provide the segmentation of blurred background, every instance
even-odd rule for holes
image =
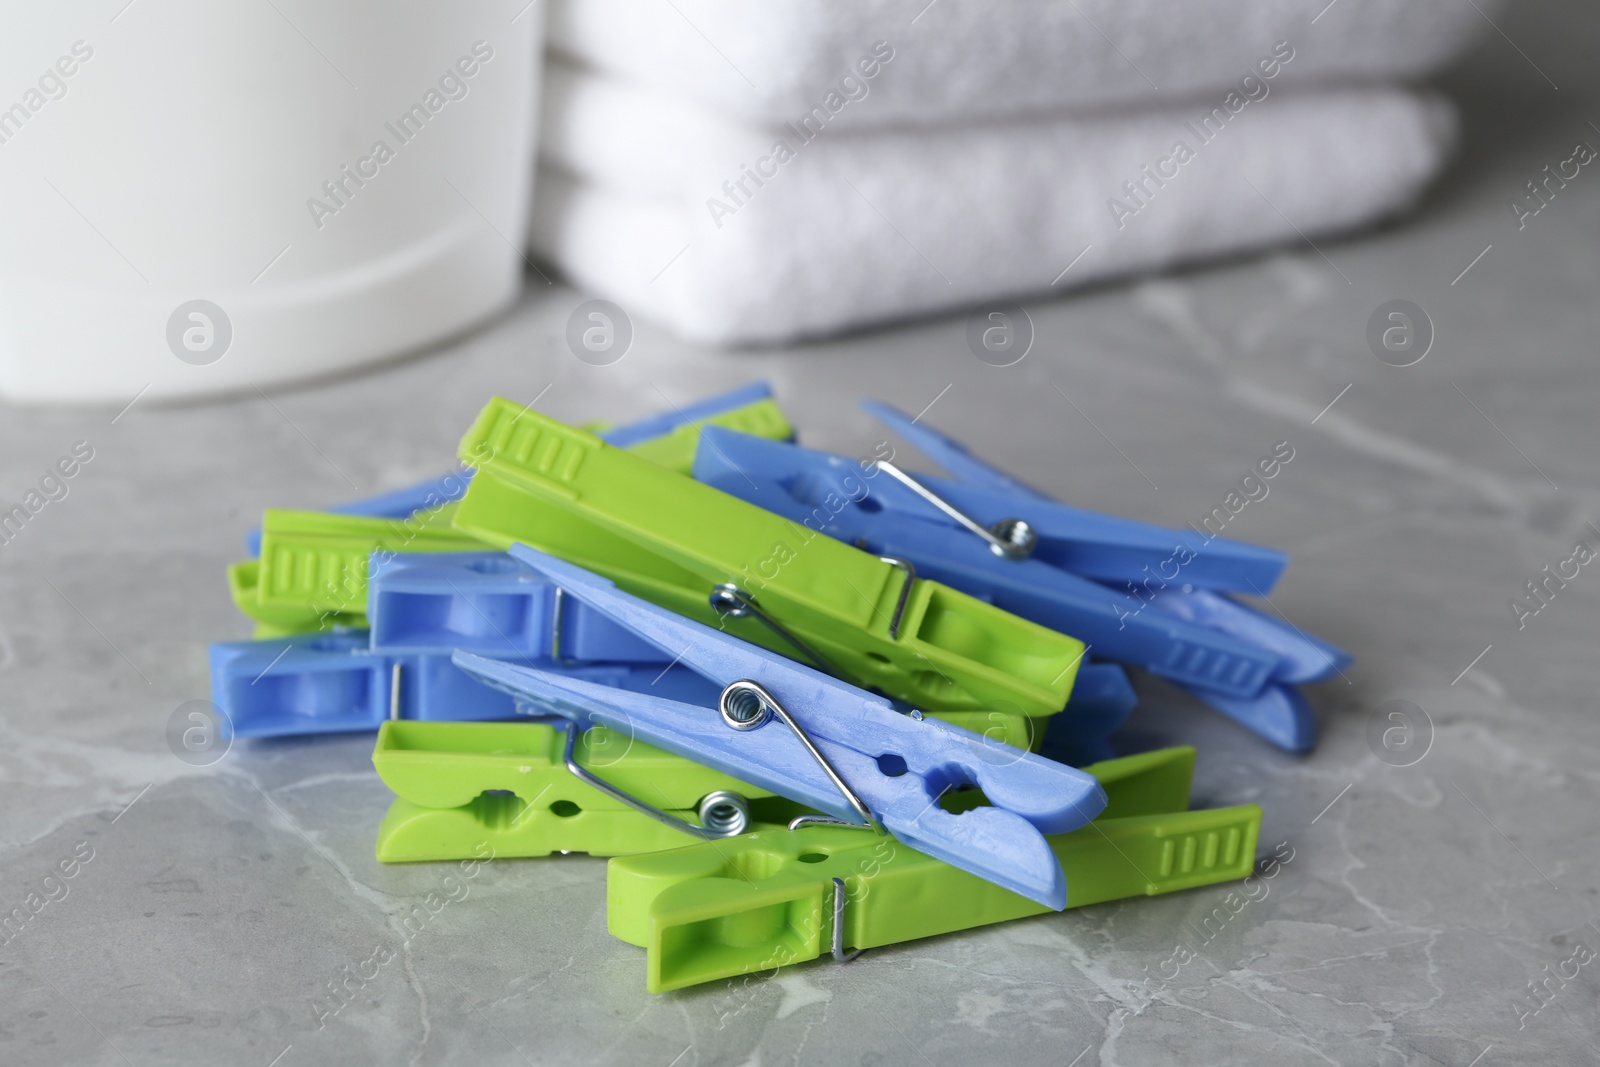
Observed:
[[[1315,242],[1408,219],[1447,173],[1476,173],[1471,123],[1493,123],[1527,93],[1551,94],[1520,111],[1519,129],[1550,122],[1565,104],[1549,71],[1495,25],[1502,6],[1484,0],[1337,0],[1308,15],[1301,2],[1107,3],[830,2],[637,4],[626,0],[562,0],[520,5],[339,4],[300,12],[272,2],[235,10],[177,1],[16,11],[0,54],[17,87],[0,117],[4,250],[0,260],[0,392],[22,402],[207,396],[322,375],[435,346],[506,312],[523,289],[564,280],[611,305],[589,345],[639,319],[685,340],[736,348],[790,344],[931,316],[1055,297],[1096,284],[1283,247],[1313,252],[1344,286],[1355,283]],[[1595,131],[1580,121],[1548,150],[1559,154],[1502,191],[1518,230],[1583,167],[1572,149]],[[1459,104],[1435,79],[1476,44],[1483,50],[1457,88],[1480,84],[1488,63],[1520,63],[1505,91]]]
[[[97,856],[22,937],[0,944],[0,1062],[909,1063],[913,1062],[1489,1064],[1586,1060],[1598,1042],[1594,978],[1548,979],[1579,943],[1597,944],[1595,591],[1579,576],[1531,618],[1512,607],[1600,521],[1595,350],[1600,221],[1600,16],[1584,4],[1477,0],[782,0],[513,0],[503,3],[113,0],[0,10],[0,514],[28,513],[0,533],[0,908],[16,907],[80,840]],[[364,958],[437,877],[373,860],[373,822],[390,795],[370,770],[370,736],[255,742],[204,768],[177,759],[164,738],[173,709],[207,696],[206,644],[248,637],[221,577],[265,507],[321,508],[437,476],[486,397],[499,393],[573,423],[639,418],[764,378],[810,447],[869,456],[882,435],[857,404],[876,396],[963,441],[985,459],[1070,504],[1176,527],[1205,515],[1280,441],[1297,457],[1228,534],[1289,551],[1294,562],[1266,609],[1355,653],[1355,667],[1309,691],[1322,739],[1309,757],[1279,752],[1161,681],[1143,678],[1119,747],[1197,746],[1195,805],[1261,804],[1263,848],[1287,841],[1296,855],[1272,889],[1155,1000],[1133,993],[1215,900],[1201,892],[1051,916],[893,949],[743,987],[651,998],[633,949],[606,936],[603,861],[501,864],[337,1024],[320,1028],[307,1004],[341,965]],[[1417,762],[1395,766],[1371,726],[1393,700],[1420,708]]]

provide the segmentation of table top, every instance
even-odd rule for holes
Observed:
[[[1509,201],[1582,140],[1600,145],[1592,14],[1514,10],[1444,85],[1465,105],[1463,152],[1414,217],[1364,234],[1026,304],[1035,339],[1020,363],[991,367],[968,351],[964,314],[787,350],[724,354],[672,339],[644,322],[622,361],[596,368],[566,350],[565,320],[584,296],[535,278],[507,317],[439,352],[348,379],[205,405],[0,413],[0,499],[8,508],[77,447],[77,474],[0,553],[0,908],[0,1062],[31,1063],[658,1063],[1074,1063],[1478,1064],[1575,1061],[1596,1055],[1594,951],[1600,944],[1600,859],[1589,848],[1600,781],[1593,668],[1600,576],[1574,560],[1576,544],[1600,546],[1595,309],[1600,270],[1600,177],[1584,170],[1520,228]],[[263,506],[324,507],[441,472],[482,401],[497,392],[572,421],[633,418],[764,377],[811,445],[868,456],[880,435],[857,401],[881,397],[965,441],[981,456],[1071,503],[1172,526],[1200,519],[1283,441],[1295,457],[1226,532],[1289,551],[1293,560],[1268,609],[1355,652],[1355,666],[1310,690],[1323,738],[1309,757],[1286,756],[1168,685],[1139,677],[1140,705],[1115,740],[1125,752],[1176,743],[1198,747],[1195,806],[1261,805],[1261,852],[1288,855],[1266,895],[1206,928],[1228,885],[1074,910],[660,996],[645,992],[643,952],[606,934],[603,861],[583,856],[493,862],[410,936],[400,920],[441,890],[444,865],[380,866],[373,837],[391,796],[372,770],[370,735],[241,743],[210,767],[180,762],[165,739],[175,708],[208,695],[206,644],[248,636],[222,580]],[[1375,357],[1368,322],[1389,300],[1413,301],[1433,324],[1426,358],[1403,368]],[[333,1017],[314,1006],[382,947],[396,956]]]

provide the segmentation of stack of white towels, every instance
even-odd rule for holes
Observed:
[[[1056,293],[1097,280],[1344,231],[1407,209],[1441,168],[1452,146],[1456,117],[1445,99],[1404,85],[1454,56],[1497,12],[1488,0],[810,0],[551,0],[540,166],[531,232],[531,248],[579,285],[690,338],[731,345],[781,342],[987,302]]]

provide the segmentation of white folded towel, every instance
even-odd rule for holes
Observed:
[[[549,26],[550,45],[596,69],[686,97],[727,115],[774,125],[798,119],[847,76],[861,82],[859,63],[872,61],[879,41],[895,56],[872,85],[870,100],[841,114],[840,126],[946,122],[965,118],[1095,107],[1151,98],[1171,102],[1228,86],[1251,72],[1275,42],[1286,41],[1299,53],[1294,63],[1297,82],[1343,82],[1412,77],[1440,65],[1476,33],[1486,31],[1502,0],[941,0],[553,0]]]
[[[828,127],[808,140],[797,129],[742,124],[628,83],[558,65],[547,74],[541,172],[530,237],[533,248],[578,283],[686,336],[722,344],[773,343],[996,299],[1050,293],[1105,277],[1330,233],[1372,221],[1408,206],[1441,165],[1453,140],[1454,111],[1441,99],[1394,88],[1360,87],[1293,93],[1270,81],[1263,100],[1216,94],[1161,110],[917,130],[852,132]]]

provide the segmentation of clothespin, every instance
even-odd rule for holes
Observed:
[[[904,842],[1058,910],[1066,901],[1066,881],[1043,836],[1082,826],[1101,811],[1105,795],[1092,777],[1014,747],[989,743],[980,736],[933,719],[897,713],[884,699],[623,592],[610,581],[561,560],[517,544],[509,551],[583,602],[626,626],[720,688],[715,701],[688,703],[611,688],[457,651],[453,660],[477,679],[510,692],[527,705],[586,724],[601,724],[853,824],[882,827]],[[939,805],[946,792],[965,786],[981,788],[992,804],[954,816]]]
[[[663,467],[687,475],[692,465],[700,428],[706,425],[724,426],[757,436],[780,440],[794,440],[795,429],[772,398],[770,384],[759,381],[710,398],[620,427],[597,431],[597,436],[615,447],[626,449]]]
[[[665,664],[671,657],[584,605],[566,599],[559,588],[503,551],[431,554],[402,554],[372,559],[367,612],[371,629],[371,647],[378,651],[422,649],[444,652],[461,648],[500,658],[536,659]]]
[[[727,623],[745,638],[927,711],[981,710],[1001,703],[1029,715],[1049,715],[1064,706],[1082,650],[1081,643],[966,596],[941,584],[919,579],[905,561],[875,557],[769,513],[498,397],[488,404],[462,442],[461,455],[475,457],[479,470],[453,517],[456,528],[500,548],[523,542],[601,573],[632,593],[708,624]]]
[[[1084,577],[1112,583],[1140,582],[1164,563],[1181,565],[1182,582],[1197,588],[1269,592],[1287,564],[1288,556],[1277,550],[1218,537],[1204,537],[1189,529],[1167,528],[1068,506],[1050,499],[975,459],[963,447],[879,403],[867,402],[866,409],[921,447],[926,443],[942,467],[948,459],[955,481],[924,474],[908,475],[893,464],[877,464],[922,499],[919,508],[906,496],[885,497],[885,506],[901,506],[907,515],[955,522],[995,547],[1012,549]],[[1017,544],[1000,546],[998,530],[1022,539]]]
[[[276,639],[212,644],[210,652],[212,700],[225,714],[232,736],[247,738],[374,730],[387,720],[468,721],[511,719],[521,715],[512,696],[481,684],[452,664],[449,651],[374,651],[365,630],[335,632],[292,635]],[[628,687],[689,700],[714,698],[719,690],[684,668],[663,669],[661,664],[558,663],[537,661],[546,670],[608,686]]]
[[[497,858],[545,856],[555,852],[580,852],[603,857],[674,848],[697,840],[725,838],[759,829],[779,829],[806,809],[766,791],[602,727],[581,730],[568,719],[559,722],[467,723],[388,721],[380,726],[372,761],[381,778],[398,795],[380,827],[375,854],[383,862],[465,859],[487,852]],[[618,799],[604,783],[647,797],[674,821],[662,821]],[[685,833],[684,826],[699,827],[704,834]]]
[[[293,634],[345,627],[358,627],[364,624],[364,616],[358,612],[322,612],[312,606],[309,600],[301,603],[263,605],[259,595],[260,579],[260,560],[248,559],[227,566],[227,578],[230,595],[234,604],[241,612],[255,621],[254,636],[258,639],[281,637]]]
[[[692,466],[699,426],[710,424],[729,427],[754,435],[792,441],[795,430],[772,398],[770,385],[763,380],[620,427],[595,429],[598,436],[612,444],[629,449],[665,467],[687,474]],[[466,467],[420,483],[326,509],[332,514],[399,519],[460,500],[473,471]],[[259,556],[262,531],[259,527],[248,532],[246,542],[250,556]]]
[[[1304,684],[1327,680],[1353,662],[1353,657],[1343,649],[1218,593],[1207,590],[1173,587],[1145,602],[1148,606],[1270,651],[1279,658],[1279,666],[1273,673],[1273,681],[1287,685]]]
[[[923,714],[979,734],[992,743],[1008,744],[1042,754],[1075,767],[1109,758],[1113,753],[1106,737],[1128,717],[1136,703],[1136,695],[1126,673],[1115,664],[1090,662],[1087,658],[1078,667],[1071,695],[1061,713],[1031,716],[997,707],[978,711],[930,711]],[[910,705],[895,701],[896,710],[910,712]]]
[[[861,409],[904,438],[958,481],[978,487],[986,487],[1037,500],[1050,501],[1050,497],[977,458],[964,445],[919,422],[920,418],[911,418],[883,402],[867,399],[860,402]]]
[[[1175,680],[1175,684],[1279,746],[1295,752],[1308,750],[1315,743],[1316,725],[1306,701],[1293,686],[1323,680],[1341,672],[1354,660],[1347,652],[1302,631],[1191,580],[1189,568],[1179,569],[1182,582],[1157,580],[1158,594],[1138,597],[1134,602],[1216,631],[1275,654],[1280,662],[1269,682],[1254,697],[1229,694]],[[971,455],[961,444],[880,402],[866,401],[863,408],[911,442],[964,484],[1013,495],[1022,514],[1033,500],[1048,502],[1049,498]],[[1272,584],[1251,582],[1234,590],[1265,597]],[[1126,602],[1123,587],[1114,586],[1116,597]]]
[[[1188,580],[1184,574],[1185,584],[1169,586],[1148,602],[1159,609],[1274,651],[1282,662],[1273,679],[1286,684],[1301,684],[1328,679],[1354,660],[1346,651]],[[1050,502],[1050,498],[976,458],[959,443],[878,401],[863,401],[862,408],[899,433],[964,484],[1010,492],[1023,499]],[[1269,584],[1234,591],[1263,595],[1271,589]]]
[[[671,658],[604,616],[579,603],[505,552],[414,554],[372,560],[368,612],[374,651],[449,651],[460,648],[497,658],[663,664]],[[927,713],[1000,742],[1037,751],[1053,718],[997,708],[988,710]],[[1083,723],[1090,736],[1103,738],[1126,713],[1112,721],[1103,698],[1110,693],[1119,698],[1115,681],[1103,677],[1108,665],[1081,666],[1064,717]],[[1133,693],[1124,675],[1120,681],[1131,710]]]
[[[803,825],[795,829],[754,833],[713,845],[700,844],[609,861],[607,882],[608,926],[614,937],[647,949],[647,988],[657,993],[817,958],[829,952],[842,962],[867,949],[1047,913],[1043,906],[900,843],[839,826]],[[1194,750],[1176,747],[1085,767],[1104,787],[1109,803],[1089,827],[1047,838],[1068,877],[1067,908],[1239,880],[1252,873],[1261,812],[1255,805],[1186,811]]]
[[[1115,664],[1087,661],[1080,667],[1072,696],[1063,713],[1039,724],[1043,734],[1032,739],[1031,749],[1047,757],[1072,766],[1081,767],[1113,758],[1115,753],[1108,737],[1126,720],[1136,704],[1136,694],[1126,672]]]
[[[230,568],[230,585],[237,606],[248,616],[274,627],[301,630],[330,629],[336,625],[365,625],[369,562],[374,553],[460,552],[484,549],[485,545],[449,525],[454,504],[401,519],[373,518],[326,513],[269,509],[264,516],[261,559],[236,565]]]
[[[1159,676],[1241,698],[1257,694],[1280,664],[1277,654],[1165,612],[1136,613],[1119,607],[1105,587],[1026,551],[1003,554],[963,524],[949,518],[889,473],[898,469],[879,463],[871,472],[847,457],[706,427],[696,460],[695,477],[704,483],[875,554],[904,559],[920,574],[1085,642],[1100,656],[1144,668]],[[1033,531],[1031,516],[1022,528]]]

